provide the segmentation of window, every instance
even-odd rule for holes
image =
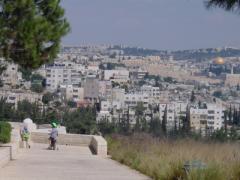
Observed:
[[[214,120],[214,116],[208,116],[209,121],[210,120]]]
[[[15,100],[17,98],[15,97],[9,97],[10,100]]]
[[[214,110],[210,110],[209,109],[208,114],[214,114],[216,112]]]
[[[207,115],[200,115],[200,119],[206,119],[207,117]]]

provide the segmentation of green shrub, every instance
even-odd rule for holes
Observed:
[[[9,143],[11,139],[11,125],[9,123],[5,122],[0,122],[0,143]]]

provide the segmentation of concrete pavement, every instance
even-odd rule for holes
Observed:
[[[17,160],[12,161],[7,165],[0,169],[0,180],[144,180],[151,179],[131,169],[107,158],[103,158],[98,156],[92,155],[88,147],[59,146],[59,151],[54,151],[46,150],[47,145],[39,144],[34,144],[31,149],[20,149],[19,155]]]

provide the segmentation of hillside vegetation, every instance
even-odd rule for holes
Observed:
[[[113,135],[107,138],[109,145],[109,153],[112,157],[112,159],[116,160],[157,180],[229,180],[240,180],[240,143],[227,143],[205,142],[196,141],[188,139],[177,140],[157,139],[147,135],[141,135],[137,134],[130,137],[117,135]],[[183,167],[187,161],[192,161],[197,160],[206,164],[206,168],[200,169],[194,169],[188,173],[186,173]]]

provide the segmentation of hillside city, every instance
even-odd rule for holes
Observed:
[[[221,129],[230,129],[238,127],[240,123],[240,50],[235,48],[216,48],[182,51],[161,51],[121,46],[95,45],[97,46],[67,46],[63,47],[54,62],[41,66],[41,68],[32,71],[22,68],[16,64],[6,62],[2,58],[1,65],[1,83],[0,96],[5,103],[10,104],[17,110],[20,102],[27,101],[34,104],[42,110],[52,110],[58,114],[57,118],[62,122],[64,109],[69,106],[71,111],[80,108],[93,107],[96,112],[95,120],[97,124],[103,123],[110,123],[114,126],[118,123],[127,124],[130,129],[138,127],[144,129],[149,123],[159,121],[162,127],[166,132],[170,132],[181,129],[187,126],[192,132],[200,134],[203,136],[211,134]]]
[[[186,1],[128,0],[117,1],[107,0],[0,0],[0,180],[67,180],[229,180],[240,180],[240,41],[239,37],[240,21],[239,17],[240,7],[240,0],[190,0]]]

